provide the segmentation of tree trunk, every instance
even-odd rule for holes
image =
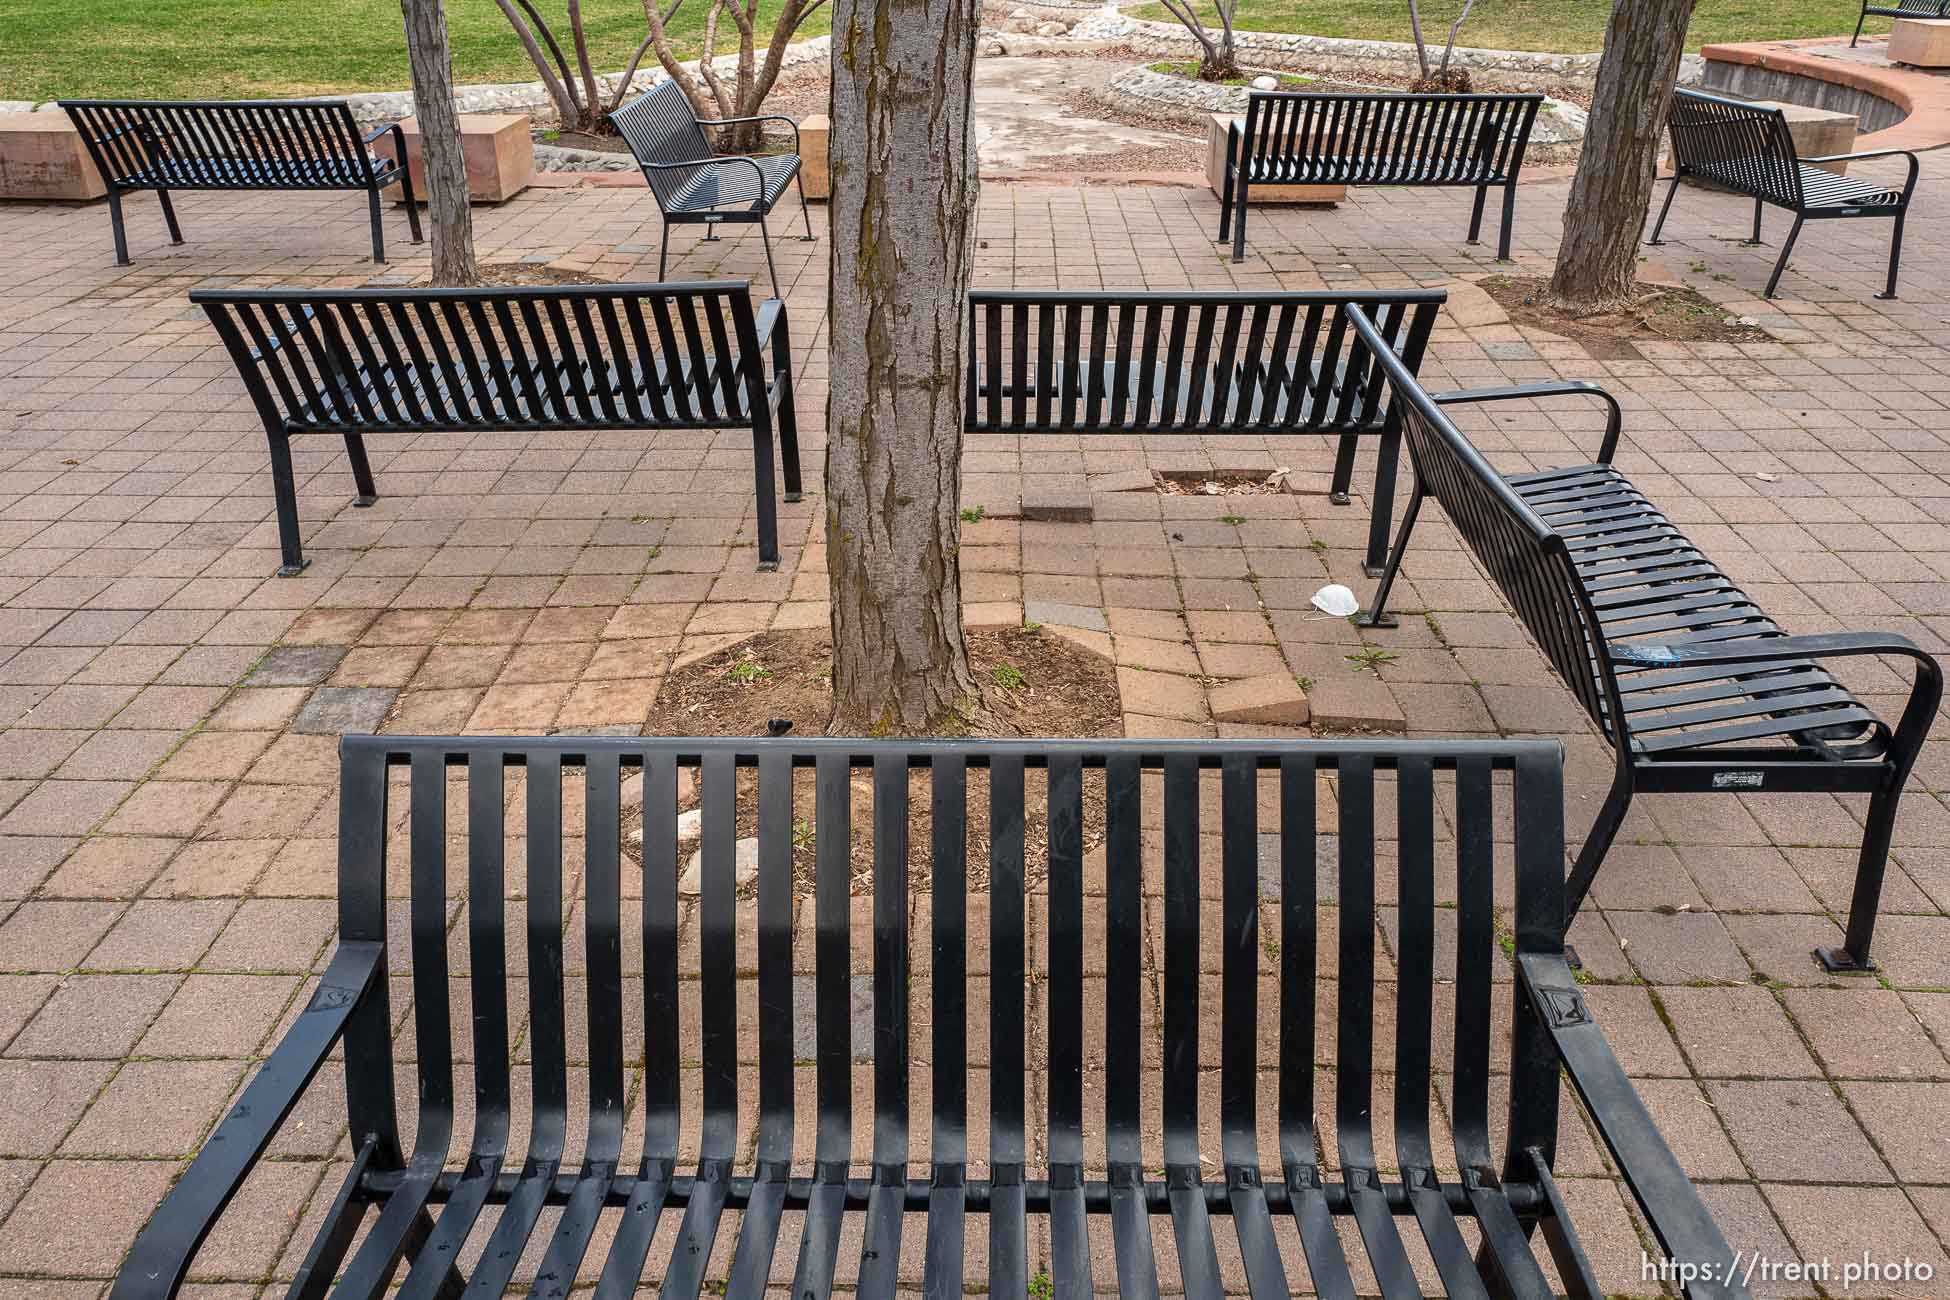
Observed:
[[[837,733],[916,734],[963,731],[982,704],[963,641],[958,571],[960,470],[973,220],[979,184],[972,140],[971,86],[980,0],[837,0],[833,14],[830,342],[826,522],[834,661],[832,730]]]
[[[468,181],[453,93],[450,52],[442,0],[401,0],[413,87],[415,113],[420,131],[432,245],[432,282],[438,286],[469,286],[479,281],[473,245]]]
[[[1564,231],[1551,288],[1552,296],[1566,309],[1587,312],[1615,310],[1630,302],[1639,245],[1652,192],[1655,165],[1694,0],[1617,0],[1608,24],[1604,52],[1595,85],[1588,127],[1564,217]]]

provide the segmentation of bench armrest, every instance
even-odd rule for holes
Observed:
[[[1905,157],[1908,161],[1908,175],[1903,192],[1906,201],[1913,191],[1918,178],[1920,163],[1916,154],[1908,150],[1891,148],[1859,152],[1801,158],[1800,162],[1814,164],[1836,161],[1853,161],[1895,156]]]
[[[383,980],[383,943],[370,941],[341,943],[304,1012],[262,1066],[137,1238],[114,1283],[110,1300],[160,1300],[175,1295],[199,1247],[341,1037],[352,1014],[376,981]]]
[[[1430,395],[1433,401],[1441,405],[1577,394],[1589,394],[1602,400],[1607,405],[1607,427],[1596,462],[1608,466],[1614,457],[1622,423],[1622,412],[1618,400],[1605,389],[1585,381],[1550,381],[1537,383],[1502,387],[1454,391]]]
[[[760,301],[756,306],[754,316],[754,324],[756,341],[760,349],[767,345],[775,328],[783,316],[785,306],[779,299],[769,298]]]
[[[361,138],[363,144],[371,144],[381,136],[389,132],[394,133],[399,139],[401,147],[401,157],[404,158],[404,138],[403,129],[399,122],[391,122],[382,124]]]
[[[1894,735],[1894,749],[1905,771],[1923,742],[1942,700],[1942,671],[1937,659],[1905,636],[1887,631],[1746,638],[1732,641],[1671,645],[1641,642],[1608,645],[1607,650],[1615,664],[1631,667],[1658,668],[1693,666],[1730,666],[1788,658],[1819,659],[1858,656],[1904,656],[1916,661],[1917,671],[1912,693]]]
[[[1519,953],[1518,970],[1529,1004],[1650,1225],[1667,1258],[1700,1274],[1683,1282],[1683,1294],[1696,1300],[1750,1295],[1734,1254],[1663,1137],[1589,1011],[1572,973],[1560,953]]]
[[[1821,658],[1868,655],[1900,655],[1916,659],[1925,671],[1939,673],[1935,658],[1900,633],[1863,632],[1746,638],[1737,640],[1667,645],[1647,642],[1613,643],[1607,647],[1614,661],[1627,666],[1652,668],[1741,664],[1791,658]]]

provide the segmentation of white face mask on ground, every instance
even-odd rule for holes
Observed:
[[[1319,589],[1310,600],[1314,607],[1331,616],[1344,617],[1353,615],[1358,610],[1358,601],[1350,589],[1342,584],[1329,584]]]

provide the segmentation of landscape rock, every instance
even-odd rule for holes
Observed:
[[[1068,34],[1069,28],[1065,23],[1054,21],[1044,21],[1035,26],[1033,34],[1046,37],[1063,36]]]
[[[1268,91],[1276,90],[1279,85],[1278,79],[1270,75],[1262,75],[1255,78],[1252,83],[1253,90]]]
[[[737,885],[750,884],[757,879],[759,864],[759,846],[756,836],[737,841],[734,864],[734,878]],[[686,896],[700,896],[702,889],[702,860],[701,849],[692,853],[679,880],[679,893]]]

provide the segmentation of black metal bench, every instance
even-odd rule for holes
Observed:
[[[1856,45],[1867,17],[1878,16],[1894,18],[1937,19],[1950,18],[1950,0],[1911,0],[1907,3],[1890,4],[1879,4],[1871,0],[1864,0],[1858,23],[1851,40],[1851,49]]]
[[[1347,504],[1359,438],[1380,438],[1367,565],[1377,574],[1386,556],[1400,443],[1378,367],[1346,318],[1349,305],[1366,307],[1410,372],[1418,369],[1446,290],[1113,293],[1034,289],[972,291],[965,426],[968,433],[1255,435],[1272,438],[1314,433],[1340,436],[1331,490],[1335,503]]]
[[[537,1296],[627,1297],[649,1276],[664,1297],[753,1296],[790,1274],[793,1298],[888,1297],[918,1282],[927,1296],[1222,1295],[1217,1250],[1242,1258],[1255,1297],[1289,1293],[1277,1232],[1298,1235],[1315,1293],[1347,1298],[1370,1269],[1385,1297],[1422,1296],[1411,1258],[1431,1259],[1450,1295],[1549,1297],[1536,1228],[1570,1295],[1602,1295],[1553,1176],[1560,1068],[1567,1072],[1668,1256],[1724,1269],[1731,1253],[1604,1040],[1563,956],[1562,751],[1545,742],[884,742],[849,740],[350,737],[342,743],[339,946],[316,994],[135,1243],[111,1300],[166,1296],[335,1045],[343,1042],[352,1163],[298,1272],[293,1295],[379,1296],[404,1264],[404,1298],[503,1294],[528,1251]],[[679,912],[676,823],[680,768],[695,768],[701,798],[702,894],[694,916]],[[1491,1141],[1492,1011],[1501,970],[1512,978],[1507,1141]],[[852,935],[855,827],[872,830],[871,944]],[[410,961],[414,1031],[396,1056],[388,961]],[[1316,1009],[1334,1006],[1335,1094],[1316,1097]],[[1501,870],[1516,878],[1513,970],[1499,952],[1493,881]],[[620,852],[625,784],[641,777],[643,868]],[[755,903],[735,896],[734,840],[757,834]],[[509,1076],[510,1040],[525,1019],[534,1120]],[[418,1074],[416,1137],[403,1151],[395,1069]],[[404,929],[389,931],[388,845],[411,886]],[[526,968],[511,967],[504,896],[526,900]],[[569,1057],[587,1060],[588,1119],[571,1120]],[[1202,816],[1222,835],[1217,888],[1202,870]],[[682,1114],[684,1057],[701,1064],[701,1115]],[[1148,942],[1161,951],[1162,1026],[1140,956]],[[1154,1255],[1153,1218],[1175,1230],[1175,1265]],[[1392,970],[1376,942],[1381,909],[1395,913]],[[1454,1152],[1431,1119],[1438,1069]],[[871,1008],[855,1013],[854,970],[871,969]],[[1047,1114],[1027,1110],[1029,1072],[1046,1079]],[[916,875],[927,886],[926,927],[910,928]],[[624,1007],[624,971],[642,970],[641,1007]],[[621,904],[626,879],[641,886],[641,929]],[[526,867],[503,861],[507,832],[525,835]],[[1093,1253],[1091,1219],[1115,1242],[1115,1264]],[[531,1133],[525,1158],[509,1149],[510,1117]],[[1103,915],[1102,949],[1086,944],[1086,913]],[[1689,1295],[1746,1295],[1741,1286],[1701,1283]],[[509,977],[525,974],[525,1006],[510,1007]],[[1085,844],[1102,837],[1106,866],[1088,867]],[[927,803],[926,827],[910,826],[910,794]],[[1207,1088],[1218,1095],[1217,1124],[1200,1123]],[[1331,773],[1338,812],[1316,804]],[[640,1057],[623,1029],[640,1016]]]
[[[106,185],[118,265],[130,265],[121,201],[124,191],[156,190],[173,244],[184,242],[168,192],[172,190],[364,190],[368,194],[374,262],[385,262],[379,191],[398,183],[415,244],[422,241],[422,232],[406,158],[404,134],[397,123],[385,124],[362,136],[345,100],[315,100],[204,101],[60,100],[74,123]],[[372,142],[389,131],[394,135],[395,159],[378,158],[367,150]]]
[[[1669,121],[1675,175],[1648,243],[1661,245],[1660,233],[1682,179],[1695,176],[1754,198],[1753,234],[1744,244],[1760,245],[1762,208],[1768,203],[1795,213],[1793,223],[1762,296],[1771,299],[1805,221],[1859,217],[1891,217],[1894,222],[1885,290],[1876,298],[1895,299],[1905,215],[1918,178],[1919,162],[1914,153],[1896,148],[1800,159],[1781,110],[1683,89],[1674,92]],[[1903,156],[1910,163],[1907,179],[1901,190],[1831,172],[1810,164]]]
[[[1498,260],[1509,259],[1516,184],[1530,133],[1543,95],[1301,92],[1252,92],[1243,129],[1229,124],[1218,239],[1223,244],[1231,231],[1234,263],[1244,260],[1246,218],[1252,185],[1465,186],[1477,189],[1467,242],[1477,244],[1488,189],[1500,185],[1504,190]]]
[[[1870,949],[1899,797],[1942,699],[1941,673],[1935,659],[1900,634],[1882,632],[1787,636],[1612,464],[1620,431],[1619,406],[1605,390],[1580,382],[1556,382],[1428,396],[1399,364],[1388,362],[1417,480],[1389,563],[1363,625],[1394,626],[1386,604],[1424,497],[1432,495],[1617,755],[1613,786],[1580,850],[1569,882],[1569,917],[1579,908],[1636,792],[1867,793],[1871,798],[1843,946],[1816,949],[1828,971],[1874,970]],[[1608,428],[1594,463],[1504,476],[1498,473],[1444,414],[1445,405],[1583,394],[1608,406]],[[1909,657],[1917,664],[1912,694],[1894,731],[1819,664],[1825,660],[1865,655]]]
[[[362,507],[378,499],[364,440],[368,434],[399,434],[750,428],[754,460],[760,569],[776,568],[780,558],[774,491],[774,434],[776,426],[787,502],[801,499],[801,481],[786,312],[778,300],[753,305],[746,281],[502,289],[194,290],[189,299],[206,311],[243,379],[268,433],[284,577],[304,568],[291,440],[295,434],[342,435]]]
[[[765,222],[788,186],[797,181],[808,243],[814,239],[801,178],[798,127],[790,117],[766,115],[720,119],[698,119],[688,98],[674,81],[666,80],[649,92],[608,115],[642,169],[662,215],[659,278],[664,274],[669,229],[672,224],[706,224],[706,241],[718,240],[716,226],[727,223],[758,223],[776,298],[779,289]],[[792,127],[794,144],[791,154],[717,156],[702,127],[779,121]]]

